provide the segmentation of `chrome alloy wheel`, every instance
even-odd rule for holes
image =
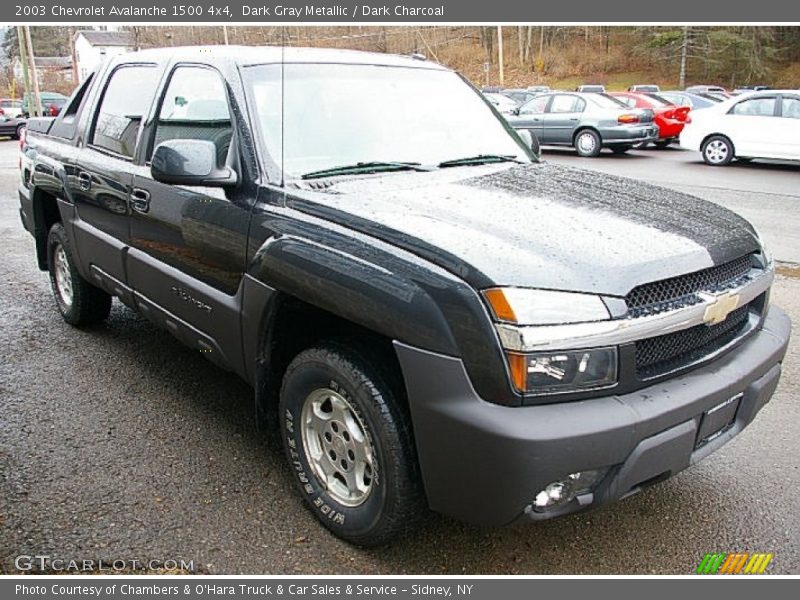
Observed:
[[[349,402],[341,394],[329,389],[316,389],[305,399],[301,414],[301,433],[305,454],[318,480],[334,500],[345,506],[354,507],[363,503],[371,493],[373,486],[375,455],[363,423]]]
[[[596,146],[596,142],[595,138],[592,134],[587,132],[579,135],[577,141],[579,148],[582,152],[589,153],[593,152]]]
[[[716,164],[722,163],[727,159],[729,152],[728,144],[721,140],[717,139],[711,141],[706,145],[705,152],[706,157],[709,162]]]
[[[71,307],[73,300],[73,288],[68,261],[63,245],[58,244],[55,249],[53,255],[55,266],[55,271],[56,289],[61,300],[66,307]]]

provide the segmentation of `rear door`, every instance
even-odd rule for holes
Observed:
[[[151,106],[161,72],[157,64],[123,64],[113,70],[101,90],[95,110],[89,121],[84,143],[80,143],[74,166],[68,177],[68,184],[75,206],[74,234],[84,271],[94,278],[98,278],[127,301],[131,299],[125,295],[126,272],[124,262],[126,249],[129,239],[128,202],[132,181],[132,161],[140,135],[142,121]]]
[[[586,104],[584,100],[578,96],[567,94],[558,94],[553,97],[544,117],[544,136],[555,144],[571,144],[573,134],[579,123]]]
[[[209,140],[216,146],[218,166],[223,166],[238,149],[231,99],[225,79],[216,69],[200,64],[178,64],[171,70],[156,108],[141,166],[136,169],[131,192],[129,279],[135,293],[137,305],[143,313],[164,325],[190,346],[202,351],[209,359],[226,368],[238,362],[238,344],[240,299],[237,295],[245,266],[250,205],[239,197],[236,191],[213,187],[178,186],[155,181],[150,174],[150,159],[155,148],[164,141],[178,139]]]
[[[770,95],[747,98],[733,105],[723,119],[724,125],[722,133],[726,134],[732,141],[737,156],[777,158],[780,154],[780,150],[776,146],[775,141],[783,138],[782,120],[779,116],[779,106],[776,95]]]

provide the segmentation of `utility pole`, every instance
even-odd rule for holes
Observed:
[[[223,31],[224,43],[226,45],[230,44],[229,43],[228,33],[227,26],[223,25],[222,27]]]
[[[33,50],[30,31],[30,27],[26,25],[22,27],[25,35],[25,39],[32,82],[33,94],[34,98],[33,103],[35,111],[35,116],[43,116],[37,71],[35,64],[35,56]]]
[[[681,48],[679,82],[679,88],[684,89],[685,85],[687,57],[689,41],[689,26],[683,26],[683,40]]]
[[[28,70],[28,66],[27,43],[26,45],[23,26],[17,26],[17,33],[21,66],[22,66],[24,91],[27,106],[23,107],[26,111],[28,115],[34,115],[33,105],[32,90],[30,82],[30,75]]]
[[[504,68],[503,47],[503,43],[502,26],[497,26],[498,44],[498,52],[499,74],[499,82],[501,87],[504,86]]]

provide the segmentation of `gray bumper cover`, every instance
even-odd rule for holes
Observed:
[[[647,484],[675,474],[714,451],[748,425],[775,390],[780,374],[780,365],[787,348],[791,325],[784,312],[772,306],[762,328],[731,352],[701,368],[629,394],[538,406],[504,407],[484,401],[474,392],[461,360],[394,343],[406,383],[423,480],[431,509],[465,521],[483,525],[505,525],[524,515],[539,520],[616,500],[635,492]],[[534,497],[545,485],[574,472],[608,467],[612,470],[595,492],[551,513],[535,513],[528,509]],[[704,412],[742,393],[732,426],[708,443],[696,449],[698,429]]]

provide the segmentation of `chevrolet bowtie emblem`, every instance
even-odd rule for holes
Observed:
[[[703,318],[704,323],[709,326],[718,324],[724,321],[731,312],[738,308],[740,299],[739,295],[730,292],[726,292],[718,295],[706,294],[702,294],[703,298],[710,302],[705,311]]]

